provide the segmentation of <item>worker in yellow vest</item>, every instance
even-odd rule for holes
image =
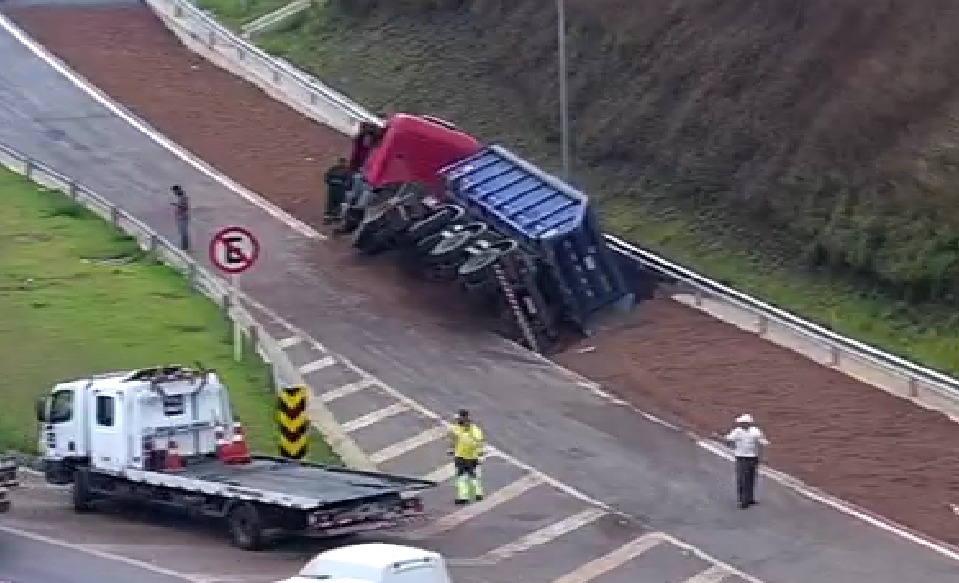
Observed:
[[[476,501],[483,499],[479,462],[483,447],[483,433],[479,426],[473,423],[465,409],[460,409],[454,423],[450,428],[450,436],[454,460],[456,487],[456,496],[455,503],[459,505],[468,503],[471,498]]]

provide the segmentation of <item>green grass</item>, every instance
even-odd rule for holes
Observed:
[[[233,30],[239,30],[240,26],[276,10],[289,3],[289,0],[198,0],[194,3],[201,8],[213,12],[222,23]]]
[[[37,429],[33,403],[58,381],[103,372],[160,364],[201,362],[205,366],[215,368],[230,389],[235,414],[245,423],[253,449],[275,455],[274,395],[268,391],[264,364],[252,354],[239,363],[234,361],[229,326],[218,307],[190,289],[181,275],[141,252],[136,243],[60,193],[39,189],[25,179],[0,169],[0,312],[0,393],[5,399],[0,411],[0,450],[13,449],[34,454],[37,449]],[[316,461],[335,461],[335,457],[320,437],[313,435],[311,458]]]
[[[871,286],[826,272],[808,270],[802,258],[786,256],[755,234],[733,226],[720,214],[677,207],[666,188],[658,187],[641,192],[594,171],[581,161],[576,167],[576,176],[599,206],[606,230],[623,238],[636,241],[710,277],[844,334],[948,373],[959,376],[959,315],[950,305],[911,305],[872,290]],[[452,120],[482,137],[507,144],[550,171],[558,170],[556,136],[543,138],[543,128],[518,113],[502,109],[502,93],[490,93],[467,61],[456,61],[453,41],[426,39],[440,24],[422,24],[413,31],[404,23],[346,18],[327,6],[313,8],[305,20],[257,39],[259,46],[310,71],[376,111],[430,112]],[[446,51],[437,48],[431,42],[446,42]],[[471,79],[468,91],[463,86],[463,78]]]

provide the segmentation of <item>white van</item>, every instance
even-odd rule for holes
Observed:
[[[407,546],[379,543],[369,543],[341,547],[319,554],[300,570],[297,576],[284,580],[278,583],[315,583],[320,580],[326,583],[451,583],[445,562],[440,554],[422,549]]]

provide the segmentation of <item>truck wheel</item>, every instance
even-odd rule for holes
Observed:
[[[84,513],[92,510],[92,495],[90,491],[90,475],[88,470],[84,469],[77,469],[74,474],[72,494],[74,508],[76,513]]]
[[[235,505],[228,514],[228,521],[233,544],[240,549],[253,551],[261,549],[264,541],[263,526],[259,510],[251,503],[245,502]]]

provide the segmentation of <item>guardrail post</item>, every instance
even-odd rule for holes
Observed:
[[[76,182],[71,179],[68,184],[68,193],[71,199],[75,201],[78,199],[78,187]]]
[[[237,59],[241,61],[245,59],[245,53],[242,47],[238,46],[236,49]]]
[[[830,348],[829,366],[834,367],[839,367],[841,358],[841,349],[833,344]]]
[[[149,246],[148,250],[150,254],[156,255],[158,251],[159,247],[159,237],[155,233],[151,233],[149,240]]]
[[[208,35],[208,45],[212,48],[216,46],[216,36],[214,31],[210,31]]]
[[[34,166],[33,161],[28,158],[25,162],[25,167],[24,174],[27,179],[31,179],[33,174]]]
[[[248,335],[250,346],[255,352],[259,345],[259,330],[257,325],[254,322],[248,329]]]
[[[911,398],[915,398],[918,397],[918,380],[914,377],[908,377],[908,393]]]
[[[176,5],[174,9],[174,17],[176,18],[180,18],[183,16],[183,12],[181,7],[180,5]]]
[[[188,264],[188,272],[187,277],[189,288],[195,290],[197,287],[197,265],[191,260]]]
[[[116,205],[111,205],[110,208],[111,223],[116,227],[119,227],[120,211]]]
[[[701,289],[697,287],[698,288],[694,288],[693,294],[694,298],[694,305],[698,308],[702,306],[703,300],[703,294]]]
[[[768,332],[768,318],[763,314],[758,315],[758,335],[765,336]]]
[[[275,393],[278,389],[280,385],[277,381],[275,371],[275,367],[269,357],[264,357],[262,360],[264,367],[264,384],[268,392]]]
[[[223,295],[221,306],[225,321],[231,321],[230,315],[230,311],[232,307],[232,298],[230,292]]]
[[[273,81],[276,85],[281,83],[281,77],[280,72],[274,69],[272,72],[273,74]]]
[[[314,91],[310,91],[310,104],[313,105],[317,105],[318,103],[318,96],[316,92]]]

